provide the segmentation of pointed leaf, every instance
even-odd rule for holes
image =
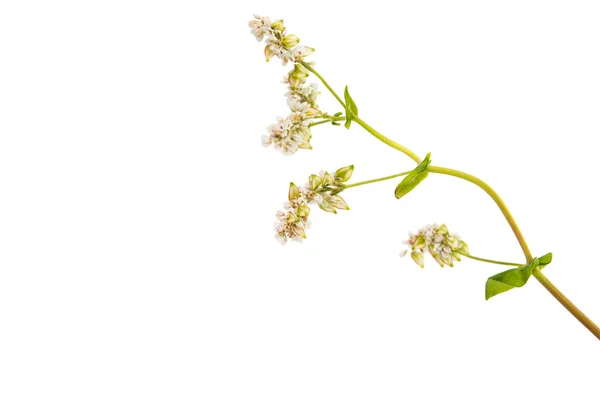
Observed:
[[[546,266],[551,263],[552,259],[552,253],[550,252],[539,258],[539,268],[542,269]]]
[[[346,106],[346,118],[345,127],[349,130],[352,119],[352,115],[358,116],[358,109],[355,103],[350,95],[348,90],[348,86],[346,86],[344,92],[344,98]]]
[[[402,180],[398,185],[395,190],[395,195],[398,200],[412,190],[422,181],[428,176],[427,167],[431,162],[430,157],[430,153],[428,153],[421,163]]]
[[[533,269],[539,266],[539,260],[535,257],[534,260],[529,264],[522,267],[510,269],[495,275],[489,278],[486,283],[485,294],[486,300],[499,294],[515,288],[524,286],[527,282],[532,273]]]

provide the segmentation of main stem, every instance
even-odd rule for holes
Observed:
[[[428,166],[427,170],[430,172],[454,176],[466,180],[475,184],[481,188],[494,200],[506,219],[510,226],[520,245],[528,263],[532,261],[533,258],[523,235],[508,208],[502,199],[490,186],[480,179],[472,175],[459,171],[444,167]]]
[[[431,172],[454,176],[471,182],[482,188],[497,204],[510,226],[518,241],[527,260],[527,263],[531,262],[533,258],[524,237],[521,232],[516,222],[501,197],[486,183],[472,175],[459,171],[443,167],[429,166],[428,169]],[[550,281],[538,268],[533,270],[533,274],[536,278],[559,302],[597,338],[600,339],[600,328],[582,312],[563,294]],[[421,163],[421,159],[414,153],[407,148],[393,141],[380,133],[371,127],[359,118],[347,108],[344,102],[322,76],[307,63],[301,62],[306,69],[315,74],[344,108],[351,118],[379,140],[407,155],[417,163]]]
[[[600,328],[565,296],[542,272],[539,268],[535,268],[532,273],[533,275],[560,303],[600,341]]]

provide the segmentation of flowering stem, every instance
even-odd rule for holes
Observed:
[[[500,209],[511,228],[519,243],[528,263],[532,262],[533,258],[524,237],[512,215],[504,202],[500,197],[488,184],[476,177],[466,173],[448,168],[432,166],[431,165],[426,168],[430,172],[458,177],[473,183],[483,189],[495,202]],[[418,156],[407,148],[393,141],[380,133],[371,127],[348,109],[343,101],[321,75],[306,62],[301,63],[306,69],[315,74],[350,115],[353,120],[378,139],[388,145],[400,151],[408,156],[418,164],[422,161]],[[600,340],[600,329],[553,285],[537,267],[532,273],[536,278],[568,311]],[[358,186],[358,184],[345,186],[347,187],[354,186]],[[364,183],[371,183],[371,180]]]
[[[302,60],[302,65],[308,70],[317,76],[319,80],[323,83],[332,94],[345,109],[347,113],[350,113],[351,118],[362,127],[378,139],[388,145],[400,151],[408,156],[418,164],[422,161],[416,154],[404,146],[386,137],[370,126],[351,111],[346,108],[346,104],[344,102],[334,90],[320,74],[309,64],[303,61]]]
[[[458,254],[463,256],[474,260],[479,261],[496,264],[510,266],[522,267],[523,265],[524,264],[520,264],[508,262],[499,261],[488,259],[478,257],[467,254],[461,252],[457,252]]]
[[[343,185],[344,190],[345,189],[363,185],[378,182],[395,178],[401,176],[409,174],[409,173],[413,171],[407,171],[400,173],[375,179],[364,181],[346,185]]]
[[[430,172],[458,177],[473,183],[483,189],[497,204],[510,226],[520,245],[528,263],[532,261],[533,257],[529,249],[524,237],[512,215],[502,199],[487,183],[476,177],[466,173],[448,168],[432,166],[431,165],[426,169]]]

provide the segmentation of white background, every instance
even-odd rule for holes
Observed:
[[[352,210],[332,215],[313,209],[307,242],[281,247],[272,236],[273,215],[285,199],[290,179],[301,185],[311,173],[355,164],[354,182],[412,169],[413,162],[354,125],[350,131],[326,125],[314,128],[313,149],[287,158],[259,144],[266,126],[287,112],[280,80],[287,71],[276,59],[267,65],[246,24],[254,13],[285,18],[288,31],[318,50],[309,58],[337,90],[348,84],[364,121],[423,156],[430,150],[434,164],[468,171],[487,181],[505,198],[536,256],[555,252],[545,274],[595,321],[600,322],[600,261],[598,257],[597,139],[600,129],[600,12],[596,1],[454,1],[386,2],[262,1],[226,2],[168,1],[36,2],[7,0],[0,7],[0,399],[517,399],[542,398],[599,399],[599,342],[536,282],[485,302],[484,280],[504,268],[468,261],[442,270],[429,258],[425,270],[398,256],[408,232],[430,222],[444,222],[463,237],[475,255],[521,262],[520,248],[494,203],[477,187],[446,176],[432,176],[400,202],[392,196],[396,181],[360,187],[343,194]],[[318,104],[327,112],[341,111],[324,87]]]

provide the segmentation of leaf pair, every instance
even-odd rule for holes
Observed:
[[[421,182],[428,176],[427,166],[431,163],[430,156],[431,153],[428,153],[421,163],[402,180],[398,185],[395,190],[395,195],[398,200],[412,190]]]
[[[534,258],[531,263],[520,267],[507,270],[488,278],[485,289],[485,296],[486,300],[499,294],[515,288],[524,286],[526,284],[534,269],[538,267],[542,269],[552,261],[552,253],[549,253],[539,258]]]

